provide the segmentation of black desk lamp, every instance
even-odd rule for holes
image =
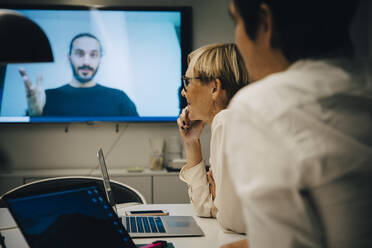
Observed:
[[[1,78],[7,64],[12,63],[50,62],[53,62],[53,54],[48,40],[45,34],[39,26],[30,19],[15,11],[4,9],[0,9],[0,93],[2,85]],[[1,233],[0,235],[0,246],[5,248]],[[0,162],[4,161],[2,154],[0,149]],[[2,201],[0,199],[0,208],[4,206]],[[1,168],[2,163],[0,163]]]
[[[0,66],[12,63],[48,62],[53,62],[53,54],[48,39],[42,30],[35,22],[15,11],[4,9],[0,9]]]

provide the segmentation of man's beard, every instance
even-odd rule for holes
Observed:
[[[81,66],[77,68],[77,71],[75,68],[73,64],[71,62],[70,65],[71,66],[74,78],[81,83],[86,83],[92,80],[96,74],[98,70],[99,66],[94,70],[92,67],[88,66]],[[88,78],[83,78],[78,74],[78,70],[82,70],[80,69],[87,69],[93,71],[92,76],[91,76]]]

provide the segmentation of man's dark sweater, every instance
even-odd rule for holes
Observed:
[[[46,103],[43,109],[43,116],[138,116],[135,104],[130,99],[124,92],[120,90],[102,86],[103,85],[96,84],[95,86],[88,88],[76,88],[69,85],[65,85],[58,88],[46,90]]]

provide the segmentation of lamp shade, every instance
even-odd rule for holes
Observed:
[[[0,65],[11,63],[50,62],[53,62],[53,56],[49,41],[42,29],[34,22],[20,13],[10,10],[4,9],[0,9]]]

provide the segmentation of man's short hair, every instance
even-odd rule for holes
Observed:
[[[260,4],[267,4],[271,12],[273,21],[271,46],[280,50],[289,61],[293,62],[299,59],[315,57],[349,56],[353,54],[353,48],[349,33],[349,29],[354,13],[358,6],[359,0],[337,1],[312,0],[310,1],[286,0],[233,0],[234,5],[238,13],[243,19],[248,37],[254,41],[257,37],[257,33],[263,19],[263,12]]]
[[[73,37],[70,43],[69,48],[69,55],[71,55],[72,51],[72,49],[74,41],[80,38],[85,37],[89,37],[94,39],[98,42],[100,51],[100,56],[102,56],[102,46],[100,40],[95,36],[89,33],[80,33]]]

